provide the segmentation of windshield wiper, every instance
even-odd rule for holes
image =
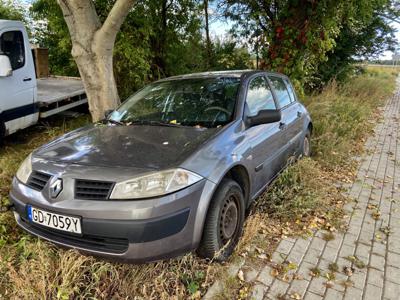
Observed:
[[[107,122],[118,125],[123,126],[125,125],[125,123],[111,119],[106,119],[106,123]]]
[[[159,126],[175,127],[179,127],[182,126],[182,125],[174,123],[170,123],[159,121],[141,120],[134,120],[136,121],[131,121],[127,122],[127,125],[142,125]]]

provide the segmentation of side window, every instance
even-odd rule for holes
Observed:
[[[266,79],[262,76],[255,78],[250,82],[248,89],[246,100],[248,111],[248,116],[255,116],[260,110],[269,109],[276,109],[275,103],[273,99],[272,93]]]
[[[291,84],[289,81],[290,80],[285,79],[286,86],[290,96],[292,102],[296,101],[297,99],[295,93]]]
[[[285,84],[282,78],[278,77],[270,76],[269,79],[270,79],[276,95],[278,103],[281,108],[286,106],[290,104],[292,102]]]
[[[3,33],[0,38],[0,52],[7,55],[9,57],[12,69],[15,70],[20,68],[24,66],[25,62],[25,55],[24,42],[23,35],[21,31],[9,31]]]

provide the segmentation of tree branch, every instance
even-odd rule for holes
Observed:
[[[62,11],[70,33],[72,39],[80,40],[85,37],[88,42],[90,41],[86,38],[91,35],[100,28],[101,23],[96,13],[93,2],[90,0],[81,1],[83,0],[57,0],[58,3]]]
[[[134,4],[135,4],[136,0],[117,0],[99,31],[100,38],[105,45],[111,46],[111,51],[114,44],[116,36],[120,28],[126,17],[129,13]]]
[[[380,13],[378,13],[378,15],[391,21],[400,24],[400,19],[390,16],[386,14]]]

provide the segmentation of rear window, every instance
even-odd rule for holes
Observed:
[[[282,78],[279,77],[269,76],[269,78],[273,87],[280,107],[282,108],[288,105],[292,102],[289,94],[285,84]]]
[[[290,80],[285,79],[285,81],[287,88],[288,91],[292,102],[296,101],[296,96],[291,84],[289,81]]]

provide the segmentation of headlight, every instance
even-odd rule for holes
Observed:
[[[32,153],[28,155],[19,168],[16,174],[17,179],[25,184],[26,184],[29,177],[32,171],[32,165],[31,161]]]
[[[181,169],[173,169],[165,171],[156,172],[143,176],[135,178],[122,182],[116,183],[109,199],[128,199],[145,198],[163,195],[169,193],[176,191],[191,185],[201,180],[202,177],[189,171]]]

